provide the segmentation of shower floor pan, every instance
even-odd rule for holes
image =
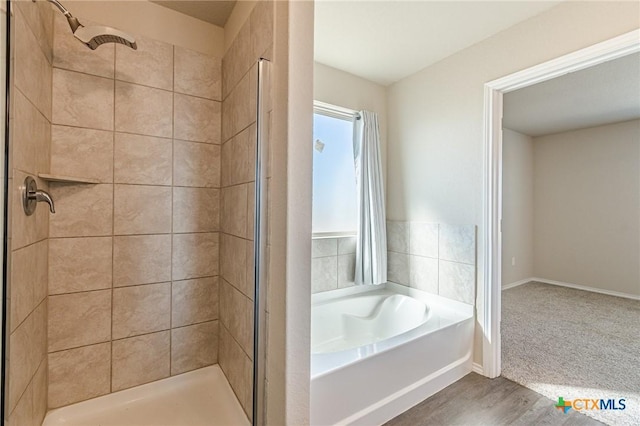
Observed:
[[[222,426],[235,425],[242,426],[250,424],[224,375],[218,365],[208,367],[114,393],[53,410],[47,413],[42,426],[84,426],[88,425],[115,426],[131,425],[140,426]]]

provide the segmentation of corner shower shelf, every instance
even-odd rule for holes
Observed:
[[[80,177],[72,177],[68,176],[39,173],[38,177],[46,181],[53,182],[69,183],[88,184],[98,184],[102,182],[96,179]]]

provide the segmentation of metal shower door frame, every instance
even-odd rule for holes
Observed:
[[[252,424],[256,426],[266,424],[265,407],[266,327],[266,298],[267,262],[266,254],[267,248],[267,228],[268,224],[267,211],[267,190],[266,186],[268,153],[268,113],[270,106],[271,80],[271,63],[268,59],[260,58],[257,65],[258,69],[257,86],[257,116],[255,180],[254,249],[254,333],[253,366],[253,393]]]

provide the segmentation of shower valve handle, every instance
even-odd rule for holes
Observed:
[[[49,206],[50,212],[55,214],[55,209],[54,202],[49,193],[43,190],[38,190],[36,182],[31,176],[26,176],[22,189],[23,207],[26,214],[28,216],[32,215],[35,211],[38,202],[46,202]]]

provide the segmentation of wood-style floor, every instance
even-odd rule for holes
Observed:
[[[542,395],[502,377],[490,379],[471,372],[465,377],[388,422],[386,426],[467,425],[600,425],[603,424],[573,410],[566,414],[554,407],[555,403]]]

